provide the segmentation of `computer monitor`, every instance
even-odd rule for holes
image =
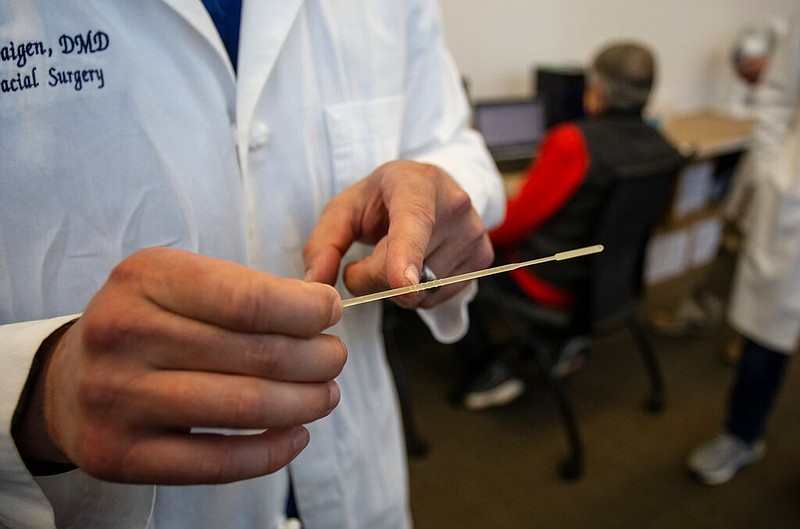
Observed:
[[[584,117],[583,101],[585,85],[585,74],[583,69],[579,67],[559,66],[538,66],[533,69],[534,93],[542,100],[545,111],[545,123],[547,129],[564,122],[572,121]]]
[[[545,123],[544,108],[541,100],[537,98],[527,98],[523,99],[500,99],[476,101],[473,108],[474,126],[483,136],[488,148],[500,170],[510,171],[526,167],[530,162],[545,132]]]

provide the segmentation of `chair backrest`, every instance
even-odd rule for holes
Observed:
[[[673,160],[668,166],[655,164],[631,166],[618,171],[610,186],[596,225],[592,242],[604,245],[604,251],[591,257],[591,269],[586,292],[586,302],[579,316],[590,330],[600,330],[621,324],[635,308],[642,295],[644,262],[648,242],[655,226],[663,217],[671,198],[678,171]]]

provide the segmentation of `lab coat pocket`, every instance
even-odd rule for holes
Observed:
[[[342,103],[328,106],[325,110],[325,121],[332,160],[334,193],[337,194],[369,174],[382,163],[398,158],[400,151],[404,98],[399,95],[390,97]]]

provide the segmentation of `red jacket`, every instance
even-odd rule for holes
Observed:
[[[518,194],[508,200],[506,216],[502,225],[490,232],[491,241],[499,251],[507,253],[514,260],[514,248],[522,243],[526,237],[554,215],[572,197],[583,182],[589,166],[589,153],[580,129],[573,124],[561,124],[552,129],[545,138],[535,161],[528,169]],[[556,307],[568,307],[574,302],[572,293],[549,284],[538,278],[530,267],[511,271],[511,276],[519,287],[531,298],[543,304]]]

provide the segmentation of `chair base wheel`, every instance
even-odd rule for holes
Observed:
[[[578,461],[574,458],[568,458],[561,462],[559,469],[559,476],[566,481],[575,481],[582,477],[583,473],[583,467],[582,462]]]
[[[429,446],[427,442],[420,440],[413,442],[409,442],[407,445],[407,452],[410,457],[416,458],[420,458],[424,457],[428,454],[429,450]]]
[[[665,404],[663,396],[652,396],[645,399],[644,408],[648,413],[653,414],[658,414],[664,411]]]

